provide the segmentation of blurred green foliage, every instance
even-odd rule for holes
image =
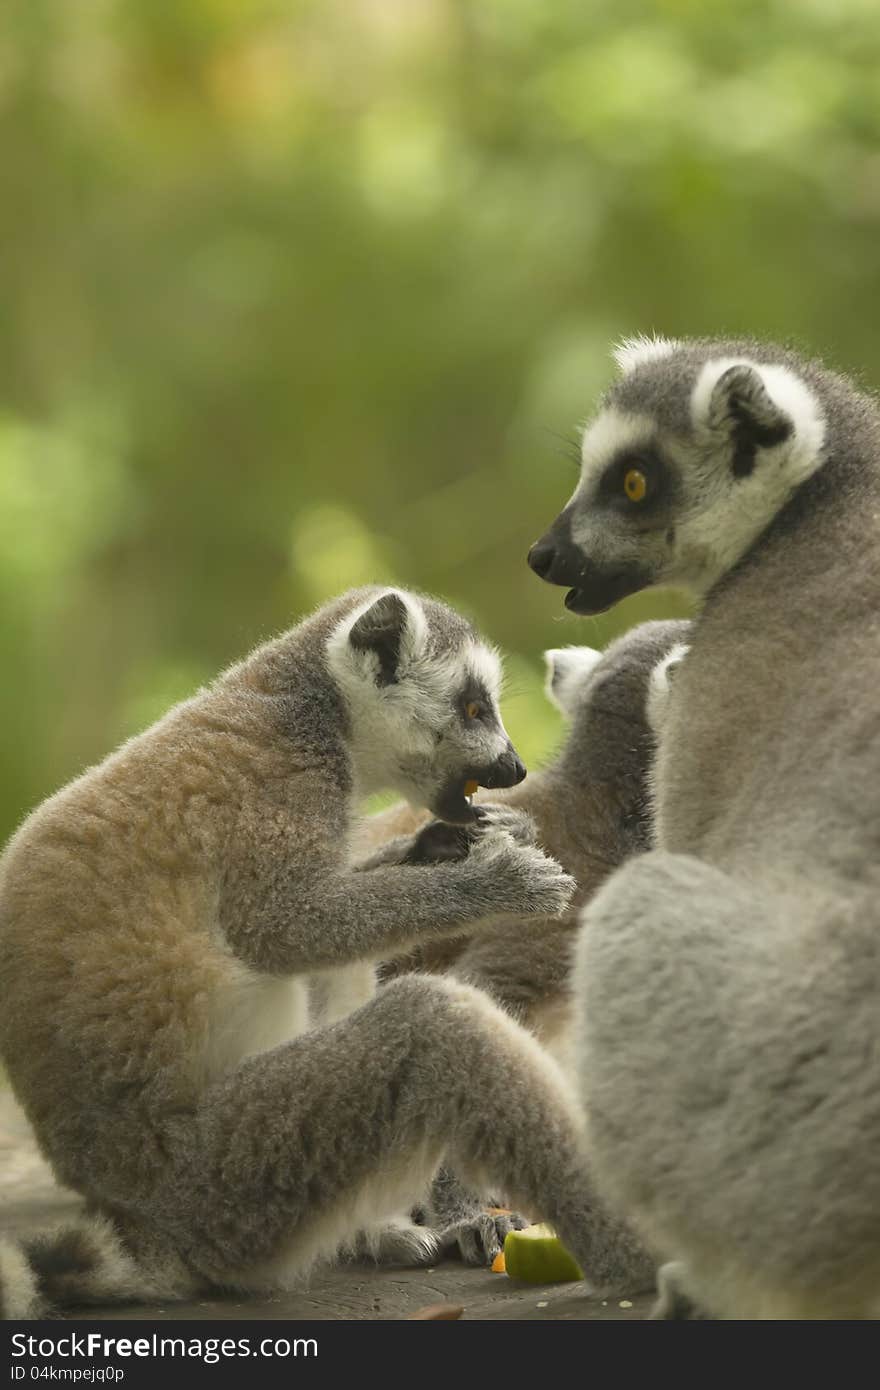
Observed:
[[[540,649],[579,640],[598,644],[643,615],[684,611],[668,594],[633,600],[597,622],[562,618],[561,595],[530,577],[524,555],[575,482],[566,444],[610,374],[608,343],[628,332],[751,332],[801,341],[872,382],[880,376],[875,306],[880,288],[880,9],[874,0],[75,0],[7,0],[0,12],[0,690],[0,835],[40,798],[266,634],[349,583],[391,579],[443,594],[470,611],[511,656],[510,727],[529,758],[552,743],[557,727],[540,694]]]

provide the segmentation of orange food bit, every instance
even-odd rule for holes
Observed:
[[[469,797],[475,794],[480,784],[475,780],[470,780],[465,783],[464,794]]]
[[[504,1274],[506,1271],[506,1262],[504,1252],[500,1251],[494,1259],[491,1265],[491,1272]]]

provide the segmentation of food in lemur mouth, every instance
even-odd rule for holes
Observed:
[[[464,790],[464,795],[469,798],[473,796],[476,792],[478,790],[479,784],[476,780],[470,780],[465,783]]]

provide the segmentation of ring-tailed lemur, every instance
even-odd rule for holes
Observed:
[[[726,1317],[850,1317],[880,1315],[880,947],[880,716],[880,416],[876,403],[821,365],[764,343],[703,340],[629,344],[620,355],[622,371],[584,435],[582,477],[573,498],[530,557],[544,578],[569,586],[568,607],[590,613],[647,584],[685,584],[703,603],[670,704],[655,771],[659,850],[637,859],[612,878],[586,910],[578,950],[583,1091],[599,1174],[608,1192],[676,1266],[662,1281],[661,1313],[677,1316],[690,1302]]]
[[[568,1074],[573,1070],[570,984],[573,946],[579,910],[616,866],[651,845],[650,779],[657,729],[663,723],[671,669],[684,655],[689,624],[682,622],[648,622],[622,636],[603,653],[579,646],[545,652],[548,671],[547,694],[567,718],[568,732],[560,753],[546,766],[509,791],[477,794],[476,805],[491,802],[531,816],[536,824],[539,845],[571,874],[578,886],[567,910],[523,927],[521,920],[509,916],[477,931],[426,943],[380,967],[385,979],[416,969],[442,971],[484,990],[539,1038]],[[455,1240],[465,1261],[489,1264],[501,1248],[507,1229],[521,1223],[516,1216],[487,1214],[494,1202],[464,1189],[444,1170],[436,1180],[423,1218]],[[361,828],[361,849],[378,854],[389,838],[408,863],[430,863],[466,855],[472,831],[435,821],[425,826],[425,813],[404,804],[366,819]],[[399,838],[412,833],[411,845]]]
[[[686,621],[644,623],[613,642],[604,653],[582,646],[546,651],[547,695],[563,714],[568,725],[563,747],[552,761],[509,790],[476,793],[473,806],[515,809],[534,820],[539,847],[562,865],[578,884],[571,902],[560,916],[530,925],[526,933],[516,917],[422,944],[379,967],[384,980],[412,970],[447,971],[485,990],[553,1050],[558,1027],[564,1026],[559,1005],[567,996],[571,943],[580,907],[593,895],[603,880],[630,855],[649,847],[652,837],[649,780],[655,746],[655,728],[663,717],[660,702],[666,699],[669,667],[683,659],[689,625]],[[429,814],[403,802],[363,821],[356,841],[359,853],[379,856],[390,840],[393,854],[414,865],[465,858],[474,829],[429,820]]]
[[[35,810],[0,859],[0,1050],[12,1083],[60,1180],[85,1195],[93,1215],[56,1235],[0,1246],[0,1302],[7,1317],[36,1316],[47,1303],[183,1296],[205,1286],[278,1287],[369,1228],[368,1250],[399,1259],[430,1259],[436,1242],[413,1227],[387,1221],[416,1203],[445,1155],[472,1182],[496,1181],[555,1222],[598,1284],[644,1278],[646,1259],[593,1200],[580,1110],[560,1072],[529,1036],[475,989],[424,978],[397,981],[367,1001],[341,1022],[307,1031],[308,977],[386,956],[416,938],[459,930],[461,922],[502,912],[541,916],[563,909],[573,886],[561,868],[528,842],[528,826],[514,825],[521,843],[489,817],[467,860],[426,869],[383,865],[358,873],[347,860],[352,812],[357,797],[388,785],[456,821],[474,819],[463,790],[470,779],[500,787],[524,775],[497,713],[498,661],[466,621],[438,602],[399,591],[363,590],[346,595],[257,651]]]

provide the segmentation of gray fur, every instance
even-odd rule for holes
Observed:
[[[646,696],[655,672],[687,639],[687,622],[646,623],[612,643],[604,655],[579,647],[548,653],[550,694],[563,703],[569,726],[563,748],[552,762],[506,793],[478,793],[476,804],[515,834],[515,821],[500,817],[528,816],[532,828],[517,833],[536,836],[541,847],[561,863],[577,882],[575,897],[566,912],[527,925],[511,917],[443,941],[429,942],[381,967],[385,979],[416,969],[441,971],[481,988],[535,1034],[568,1072],[572,1042],[570,989],[572,956],[579,909],[623,860],[647,848],[651,840],[650,775],[656,736],[646,717]],[[466,1190],[445,1169],[436,1180],[422,1218],[443,1232],[445,1244],[454,1239],[464,1260],[480,1264],[492,1262],[512,1221],[507,1215],[486,1216],[487,1197]],[[361,829],[362,850],[372,850],[372,862],[406,859],[414,864],[465,856],[473,831],[424,821],[424,814],[400,805],[371,818]]]
[[[577,968],[582,1007],[581,1075],[600,1182],[675,1267],[665,1279],[664,1306],[673,1316],[693,1302],[722,1317],[870,1317],[880,1313],[880,1091],[878,1017],[880,1002],[880,627],[880,415],[874,402],[825,368],[768,345],[698,342],[630,370],[608,397],[651,422],[653,442],[672,456],[705,542],[699,579],[692,555],[653,571],[656,536],[645,536],[647,569],[671,582],[688,582],[705,600],[672,691],[655,774],[659,849],[632,862],[606,884],[584,913]],[[695,379],[707,360],[731,356],[785,366],[806,388],[816,408],[785,407],[794,431],[766,447],[758,444],[750,474],[733,477],[735,415],[716,410],[698,435],[688,411]],[[569,516],[583,538],[603,528],[595,508],[578,517]],[[733,523],[740,545],[731,550],[718,522],[719,507]],[[611,530],[604,537],[603,564],[614,563]],[[760,370],[771,399],[777,389]]]
[[[489,686],[498,664],[464,620],[433,601],[400,595],[407,614],[389,651],[345,635],[383,591],[348,594],[256,652],[43,804],[22,826],[0,860],[0,1050],[12,1084],[59,1179],[87,1197],[91,1210],[72,1229],[25,1246],[0,1244],[0,1303],[9,1317],[35,1316],[53,1302],[183,1296],[206,1286],[280,1288],[341,1248],[369,1249],[376,1257],[423,1261],[437,1250],[437,1239],[396,1216],[419,1200],[444,1155],[473,1183],[496,1182],[558,1225],[574,1252],[596,1281],[627,1284],[647,1270],[640,1251],[608,1236],[615,1222],[594,1204],[580,1112],[561,1074],[528,1034],[466,985],[415,979],[397,982],[373,998],[372,961],[425,935],[436,937],[498,912],[543,916],[563,909],[573,887],[559,866],[499,828],[486,827],[465,861],[420,869],[392,864],[355,872],[349,857],[354,798],[380,780],[428,800],[450,798],[471,816],[460,788],[475,761],[518,775],[493,697],[486,691],[487,717],[464,724],[456,696],[463,669]],[[314,982],[326,1026],[310,1026],[308,999]],[[396,603],[383,606],[385,618],[402,618]]]

